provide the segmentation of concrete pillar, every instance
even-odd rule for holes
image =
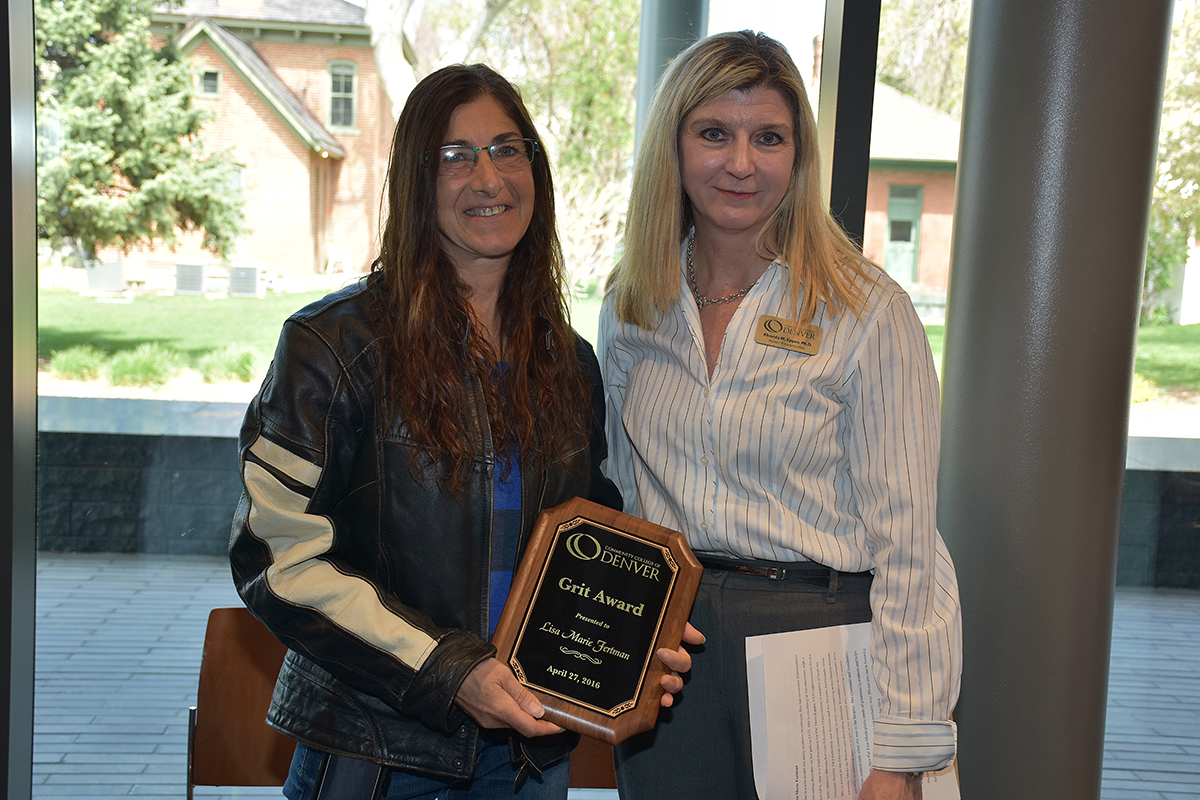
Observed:
[[[973,5],[945,349],[939,525],[957,564],[964,618],[964,681],[958,710],[962,797],[1064,800],[1099,798],[1113,593],[1131,374],[1172,0],[992,0]]]
[[[708,0],[642,0],[640,22],[635,141],[640,143],[640,134],[656,83],[667,65],[679,52],[708,33]]]

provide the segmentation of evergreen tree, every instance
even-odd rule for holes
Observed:
[[[180,231],[203,230],[203,246],[217,255],[226,256],[243,227],[241,191],[236,187],[236,168],[224,154],[205,152],[199,135],[208,115],[193,104],[193,73],[170,42],[157,47],[150,30],[152,0],[35,0],[35,22],[39,132],[37,216],[40,236],[56,247],[71,246],[84,260],[94,259],[99,248],[113,246],[126,250],[137,244],[173,244]]]

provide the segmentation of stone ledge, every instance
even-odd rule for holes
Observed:
[[[38,399],[38,432],[64,432],[237,438],[248,405],[242,402],[229,402],[76,397],[41,395]],[[1153,430],[1133,419],[1131,427],[1158,435],[1132,435],[1128,437],[1126,469],[1177,472],[1200,472],[1200,439],[1194,437],[1194,425],[1187,425],[1166,415],[1167,424]],[[1195,408],[1187,410],[1191,423],[1200,415]],[[1165,435],[1169,426],[1175,427],[1183,436]]]
[[[1126,470],[1143,470],[1169,472],[1200,472],[1200,439],[1160,437],[1130,436],[1127,443]]]
[[[246,403],[226,402],[49,396],[38,397],[38,432],[56,432],[237,438],[247,407]]]

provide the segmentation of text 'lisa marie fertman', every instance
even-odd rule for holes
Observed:
[[[547,621],[538,629],[542,632],[561,637],[588,648],[594,652],[608,654],[624,660],[630,660],[630,655],[611,646],[604,640],[594,640],[581,634],[574,630],[564,632]]]

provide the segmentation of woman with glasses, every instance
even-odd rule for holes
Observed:
[[[579,495],[619,508],[620,498],[598,469],[606,454],[599,370],[590,346],[568,326],[550,168],[531,120],[516,90],[493,70],[479,65],[445,67],[414,88],[396,125],[389,168],[381,249],[369,277],[298,312],[286,321],[272,366],[246,417],[240,443],[244,495],[236,515],[230,550],[235,582],[246,604],[289,648],[269,712],[269,724],[299,741],[284,794],[290,798],[566,797],[568,753],[579,738],[541,719],[543,707],[498,659],[490,642],[525,542],[540,511]],[[687,654],[665,653],[670,669],[687,669]],[[681,680],[670,674],[663,678],[665,705]]]
[[[816,125],[799,73],[782,44],[746,30],[708,37],[682,52],[664,73],[649,109],[636,164],[622,261],[611,277],[600,321],[599,346],[607,394],[610,455],[607,471],[623,494],[626,512],[683,532],[706,568],[690,619],[709,639],[676,706],[648,733],[617,746],[618,781],[623,798],[755,798],[746,679],[746,636],[871,621],[873,675],[882,691],[882,712],[874,721],[873,767],[859,798],[920,798],[920,772],[948,765],[955,752],[955,730],[948,718],[960,688],[960,628],[956,578],[934,518],[939,434],[938,387],[924,330],[906,293],[859,252],[834,222],[820,193]]]

